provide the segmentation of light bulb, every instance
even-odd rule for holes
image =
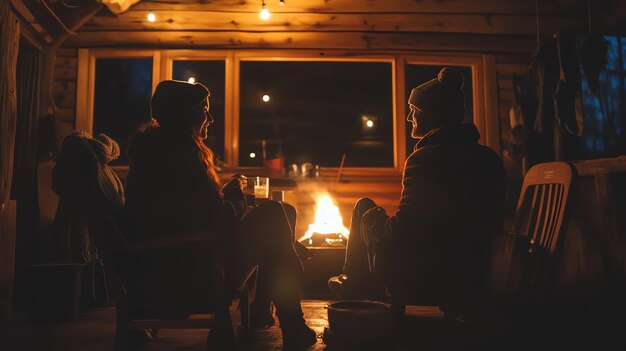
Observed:
[[[259,17],[263,20],[268,20],[271,16],[270,12],[266,9],[268,8],[263,7],[259,14]]]
[[[270,96],[266,94],[262,96],[262,100],[265,102],[269,102],[270,100]]]
[[[249,157],[253,159],[256,157],[256,154],[253,152],[249,154]]]
[[[280,0],[279,4],[281,5],[279,6],[284,6],[285,5],[285,1],[284,0]]]
[[[366,127],[372,128],[374,126],[374,122],[371,120],[367,120],[366,125],[368,126]]]
[[[188,80],[188,83],[194,84],[195,83],[195,79],[194,77],[190,77]]]
[[[156,21],[156,17],[154,13],[153,12],[149,12],[147,16],[147,20],[152,23]]]

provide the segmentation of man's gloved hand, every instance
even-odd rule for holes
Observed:
[[[389,217],[385,212],[384,208],[378,206],[370,209],[363,214],[362,219],[362,223],[371,229],[377,229],[385,225]]]

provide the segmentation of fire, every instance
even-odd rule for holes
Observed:
[[[334,203],[331,197],[327,194],[323,194],[318,197],[314,223],[310,224],[307,231],[300,240],[301,241],[311,238],[314,233],[321,234],[334,234],[345,237],[349,237],[349,229],[343,225],[343,220],[339,212],[339,208]]]

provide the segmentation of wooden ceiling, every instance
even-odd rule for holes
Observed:
[[[285,6],[279,6],[279,0],[266,0],[267,7],[272,14],[268,21],[260,20],[261,0],[144,0],[117,16],[104,8],[88,21],[65,44],[76,47],[162,47],[246,48],[338,49],[425,50],[462,50],[526,52],[535,49],[537,32],[537,3],[532,0],[285,0]],[[539,30],[542,38],[563,30],[587,31],[587,0],[539,0]],[[613,29],[626,20],[626,0],[590,0],[592,11],[592,24],[604,30]],[[156,14],[156,21],[152,23],[146,20],[149,12]]]

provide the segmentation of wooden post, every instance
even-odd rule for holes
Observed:
[[[0,303],[0,320],[7,320],[12,317],[13,295],[14,267],[15,265],[15,250],[16,228],[16,200],[9,200],[0,212]]]

